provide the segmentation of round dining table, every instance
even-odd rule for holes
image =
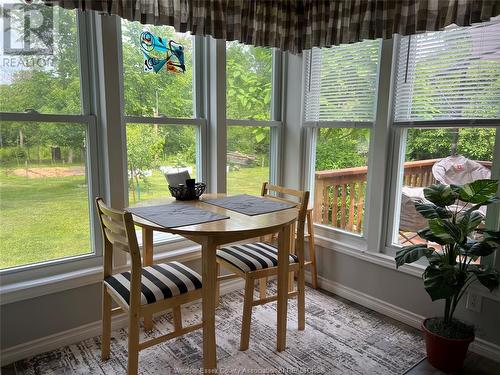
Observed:
[[[225,219],[198,224],[171,228],[162,226],[147,220],[140,216],[133,215],[134,224],[142,228],[143,252],[143,266],[153,264],[153,231],[166,232],[180,235],[201,245],[202,279],[203,284],[202,293],[203,357],[203,367],[206,372],[217,369],[215,321],[217,277],[216,248],[222,245],[277,233],[278,238],[277,335],[277,351],[283,351],[286,346],[286,334],[289,273],[288,254],[290,250],[290,243],[291,227],[297,218],[297,210],[293,208],[259,215],[250,216],[204,202],[205,200],[225,197],[225,194],[204,194],[200,199],[184,202],[198,208],[229,217]],[[136,204],[130,207],[143,207],[170,204],[176,202],[174,198],[158,198]],[[146,328],[152,328],[152,316],[146,316],[144,323]]]

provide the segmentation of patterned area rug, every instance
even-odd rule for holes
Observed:
[[[309,289],[306,293],[306,331],[298,331],[296,323],[296,304],[294,300],[290,300],[286,351],[279,353],[275,350],[276,334],[276,303],[254,307],[249,351],[238,352],[243,296],[239,291],[224,295],[217,311],[217,354],[220,373],[235,374],[253,373],[258,374],[270,373],[291,374],[403,374],[414,366],[425,357],[424,343],[418,331],[384,316],[335,296]],[[111,358],[103,363],[100,358],[100,336],[90,339],[15,363],[15,373],[23,374],[125,374],[127,359],[127,331],[122,329],[114,332],[111,347]],[[184,336],[141,351],[139,365],[141,374],[198,374],[202,363],[202,332],[199,330]],[[170,313],[155,318],[155,328],[152,333],[143,334],[143,338],[148,338],[168,332],[173,326],[169,323]],[[199,322],[201,318],[200,305],[194,304],[183,308],[184,325]]]

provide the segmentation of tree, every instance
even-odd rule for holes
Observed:
[[[226,71],[227,76],[226,83],[227,87],[226,90],[227,110],[226,117],[230,119],[243,119],[270,120],[271,89],[272,73],[272,49],[266,48],[249,46],[235,42],[228,42],[226,52]]]
[[[366,166],[369,145],[370,129],[343,128],[324,128],[319,129],[316,147],[316,171],[332,169],[340,169],[352,167]]]
[[[136,200],[136,188],[138,191],[137,199],[140,200],[140,181],[147,184],[147,172],[158,166],[159,159],[164,145],[164,138],[157,133],[154,128],[150,126],[132,125],[128,125],[127,130],[127,155],[129,175],[129,186],[132,192],[134,201]]]

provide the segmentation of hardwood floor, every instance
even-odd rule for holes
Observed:
[[[491,360],[474,353],[469,352],[464,364],[464,368],[456,374],[458,375],[500,375],[500,363]],[[408,371],[405,375],[441,375],[445,373],[436,369],[425,359],[412,369]]]

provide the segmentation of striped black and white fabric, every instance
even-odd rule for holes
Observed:
[[[171,263],[156,264],[142,268],[141,293],[141,305],[149,304],[198,289],[202,287],[201,276],[193,270],[178,262],[169,262]],[[122,273],[113,275],[105,278],[104,282],[117,297],[126,305],[130,305],[130,285],[131,273],[127,271]]]
[[[216,256],[228,262],[242,271],[247,272],[278,266],[278,252],[277,248],[269,244],[261,242],[254,243],[242,244],[224,247],[216,251]],[[289,263],[298,263],[298,257],[292,254],[289,254]]]

